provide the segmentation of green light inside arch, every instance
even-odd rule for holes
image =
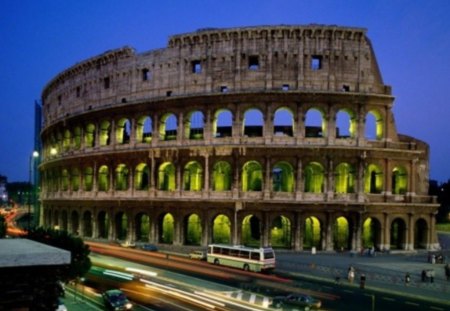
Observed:
[[[169,213],[167,213],[164,217],[162,223],[161,238],[161,242],[167,244],[171,244],[173,243],[174,229],[174,220],[173,216]]]
[[[175,166],[171,163],[170,162],[166,162],[162,164],[161,165],[158,172],[158,188],[159,190],[168,191],[174,191],[176,188],[175,170]]]
[[[291,223],[289,219],[284,216],[278,216],[274,221],[270,233],[271,239],[271,243],[272,247],[287,248],[291,248]]]
[[[217,243],[230,244],[231,242],[231,223],[228,217],[222,214],[220,214],[214,219],[213,226],[213,243]]]
[[[201,191],[202,189],[203,175],[203,170],[201,166],[198,162],[194,161],[191,161],[185,166],[183,178],[184,182],[184,186],[183,189],[189,191]]]
[[[231,170],[231,165],[227,162],[223,161],[219,161],[214,165],[213,172],[213,190],[216,191],[226,191],[231,190],[232,179]]]
[[[251,161],[244,164],[242,174],[242,191],[261,191],[262,189],[262,169],[260,163],[259,163],[255,161]]]
[[[305,219],[304,229],[305,229],[304,233],[304,237],[303,246],[305,249],[309,249],[313,247],[320,248],[321,236],[321,228],[320,221],[315,217],[309,217]]]
[[[335,222],[334,227],[334,247],[337,249],[342,250],[351,248],[351,245],[349,245],[349,238],[350,234],[349,229],[349,224],[346,218],[344,217],[338,217]]]
[[[193,214],[188,217],[187,224],[186,240],[186,244],[191,245],[200,245],[201,243],[202,228],[201,223],[200,217],[196,214]]]

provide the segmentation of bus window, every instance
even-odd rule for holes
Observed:
[[[240,251],[239,257],[243,258],[247,258],[248,260],[249,256],[249,252],[247,251]]]
[[[254,260],[260,260],[260,253],[256,252],[251,252],[251,259]]]
[[[274,258],[274,252],[272,251],[265,251],[264,254],[264,258],[266,259],[270,259]]]

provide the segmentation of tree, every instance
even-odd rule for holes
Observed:
[[[81,238],[72,236],[68,232],[64,231],[50,229],[38,228],[37,229],[30,231],[28,238],[48,245],[67,250],[71,252],[71,263],[69,267],[61,271],[58,271],[60,280],[64,282],[76,279],[85,275],[89,270],[91,266],[91,262],[89,258],[89,252],[90,254],[89,246],[85,244]]]

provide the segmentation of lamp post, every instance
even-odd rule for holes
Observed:
[[[31,210],[32,198],[34,201],[34,184],[32,179],[32,175],[34,167],[35,160],[39,155],[40,154],[36,151],[32,151],[34,152],[30,155],[29,168],[29,180],[30,188],[28,198],[28,219],[27,230],[28,234],[29,234],[31,227]]]

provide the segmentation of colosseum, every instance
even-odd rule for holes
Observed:
[[[43,148],[41,197],[42,207],[41,221],[44,226],[64,230],[88,239],[134,243],[153,243],[161,247],[202,248],[211,243],[226,243],[296,250],[359,250],[371,247],[384,251],[397,250],[434,249],[439,247],[435,229],[436,200],[428,195],[429,147],[425,142],[397,132],[393,112],[394,97],[390,86],[385,85],[366,29],[312,24],[251,27],[223,29],[208,28],[169,37],[168,47],[140,53],[129,47],[112,50],[80,62],[57,75],[42,91],[43,129],[41,133]]]

